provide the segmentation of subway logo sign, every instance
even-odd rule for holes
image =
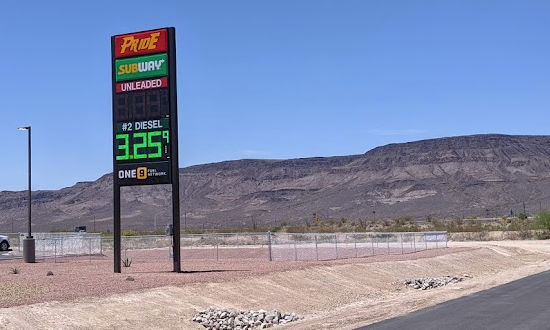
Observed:
[[[168,66],[167,53],[136,57],[125,59],[117,59],[115,62],[115,73],[117,82],[122,81],[154,77],[165,76],[168,74]]]
[[[115,58],[129,57],[148,54],[167,52],[167,30],[165,29],[156,30],[124,35],[115,36]]]

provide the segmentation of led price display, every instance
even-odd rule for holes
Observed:
[[[116,94],[114,107],[115,111],[116,122],[151,119],[156,119],[169,116],[169,106],[168,93],[167,89],[156,89],[152,90],[133,92]]]
[[[122,122],[117,124],[117,133],[115,136],[115,144],[117,152],[115,158],[117,162],[126,162],[134,160],[138,161],[147,160],[166,160],[170,158],[170,151],[169,147],[170,137],[169,124],[166,118],[161,120],[152,120],[139,122]]]

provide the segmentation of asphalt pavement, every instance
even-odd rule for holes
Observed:
[[[496,329],[500,330],[515,329],[550,329],[550,271],[547,271],[464,297],[456,299],[400,317],[383,321],[369,326],[358,328],[367,330],[404,329],[420,329],[424,330],[437,329]]]

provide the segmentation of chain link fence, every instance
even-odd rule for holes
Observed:
[[[36,258],[47,258],[70,257],[82,256],[103,255],[103,237],[101,234],[89,233],[32,233],[35,240],[35,252]],[[23,241],[27,234],[19,233],[17,245],[13,247],[14,257],[21,257],[23,254]]]
[[[271,260],[326,260],[354,258],[386,254],[387,255],[411,253],[423,250],[443,248],[447,247],[447,232],[395,233],[373,232],[371,233],[345,233],[323,234],[281,234],[271,235]]]
[[[388,232],[372,232],[368,233],[248,233],[190,234],[181,235],[181,255],[183,260],[213,259],[218,260],[241,259],[260,259],[273,261],[284,260],[328,260],[365,257],[379,255],[394,255],[418,252],[424,250],[446,248],[448,243],[448,232],[406,232],[402,233]],[[130,236],[121,238],[121,249],[127,253],[132,250],[155,249],[167,249],[167,255],[171,257],[172,236]],[[104,240],[103,250],[112,250],[112,240]]]
[[[394,255],[418,252],[423,250],[447,248],[448,232],[402,232],[332,233],[269,233],[232,233],[186,234],[181,236],[181,252],[182,260],[215,260],[250,259],[276,261],[329,260],[366,257],[380,255]],[[53,258],[75,256],[100,256],[113,253],[113,239],[104,237],[100,234],[76,233],[34,233],[37,258]],[[158,235],[149,235],[145,236],[121,236],[121,248],[123,252],[123,258],[143,259],[158,258],[158,262],[168,262],[172,255],[172,236]],[[21,242],[14,250],[15,254],[21,256],[23,251],[22,244],[24,233],[19,236]]]

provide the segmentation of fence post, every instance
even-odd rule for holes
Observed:
[[[370,243],[372,250],[372,255],[374,255],[374,236],[371,232],[370,237]]]
[[[415,234],[417,233],[413,234],[413,240],[414,252],[416,252],[416,238],[417,234]]]
[[[297,248],[296,235],[294,235],[294,247],[295,257],[295,261],[297,261],[298,260],[297,255]]]
[[[88,239],[89,245],[89,260],[91,263],[92,255],[92,249],[91,238]]]
[[[445,237],[445,247],[448,248],[448,232],[446,232]]]
[[[401,252],[402,256],[404,254],[403,243],[403,234],[400,234],[401,246]]]
[[[100,234],[100,256],[103,256],[103,234]]]
[[[317,236],[316,234],[314,235],[315,247],[316,258],[317,262],[319,260],[318,251],[318,245]]]
[[[439,236],[440,235],[436,234],[436,249],[438,249],[438,244]]]
[[[217,234],[215,235],[216,241],[216,261],[219,261],[219,235]]]
[[[338,253],[337,238],[337,234],[335,234],[335,245],[336,259],[338,259]]]
[[[390,249],[389,234],[384,235],[386,236],[387,246],[387,253],[389,256],[390,252]]]
[[[358,256],[357,245],[357,237],[354,233],[354,240],[355,254],[355,258],[359,257]]]
[[[425,244],[425,249],[427,250],[428,249],[426,237],[426,233],[423,233],[423,236]]]
[[[56,263],[57,249],[57,240],[54,239],[54,263]]]
[[[272,246],[271,237],[271,233],[269,230],[267,234],[268,242],[268,247],[269,261],[272,261]]]

